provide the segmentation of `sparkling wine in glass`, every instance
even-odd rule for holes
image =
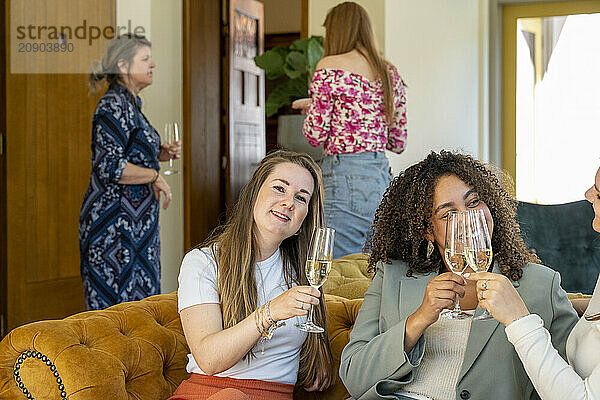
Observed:
[[[166,142],[170,144],[174,144],[180,140],[180,132],[179,127],[177,122],[170,122],[165,124],[165,138]],[[181,172],[173,167],[173,159],[169,159],[169,168],[163,172],[166,175],[171,175],[178,174]]]
[[[452,212],[448,214],[446,224],[446,232],[444,254],[446,262],[450,270],[456,274],[461,275],[467,267],[464,248],[465,240],[465,213]],[[450,319],[464,319],[472,317],[460,309],[459,298],[457,293],[456,298],[455,306],[453,310],[444,309],[440,314],[442,317]]]
[[[483,209],[476,210],[469,210],[466,215],[466,242],[465,251],[467,264],[475,272],[484,272],[488,270],[492,262],[493,255],[491,243],[491,238]],[[478,316],[473,318],[477,320],[482,320],[493,319],[492,315],[485,309],[484,312]]]
[[[331,228],[317,228],[312,237],[307,258],[305,269],[306,276],[311,286],[317,289],[321,287],[326,280],[329,272],[331,268],[335,230]],[[313,322],[313,307],[311,303],[306,323],[297,323],[295,326],[299,329],[307,332],[316,333],[324,332],[324,329]]]

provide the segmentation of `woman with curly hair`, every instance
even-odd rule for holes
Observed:
[[[560,277],[558,273],[536,263],[540,260],[529,252],[519,234],[519,226],[515,221],[516,205],[502,185],[501,177],[491,168],[469,156],[443,151],[439,153],[432,152],[424,161],[410,167],[393,180],[377,210],[366,249],[371,251],[369,265],[375,274],[341,358],[340,377],[354,399],[479,399],[488,398],[512,400],[538,398],[514,349],[496,320],[478,321],[469,319],[451,320],[439,317],[442,310],[452,309],[457,295],[462,309],[480,315],[475,281],[467,281],[450,271],[443,257],[446,219],[450,213],[478,209],[485,213],[491,234],[494,255],[493,272],[505,276],[520,294],[528,308],[543,316],[555,347],[564,355],[566,337],[576,322],[577,316],[560,284]]]
[[[315,228],[322,225],[323,217],[322,205],[323,201],[321,169],[308,155],[285,151],[275,151],[264,158],[241,193],[225,225],[201,248],[190,251],[183,260],[179,275],[178,306],[184,333],[191,352],[188,356],[187,370],[192,376],[181,384],[171,399],[178,400],[260,399],[291,400],[295,384],[310,390],[323,390],[332,385],[335,378],[331,349],[326,332],[317,334],[300,331],[294,325],[305,321],[310,306],[314,304],[314,321],[326,328],[324,301],[319,302],[320,292],[308,285],[304,268],[310,239]]]

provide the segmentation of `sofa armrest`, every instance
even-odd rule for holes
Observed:
[[[188,349],[182,330],[176,306],[176,294],[165,294],[134,302],[120,304],[101,311],[84,312],[62,320],[42,321],[24,325],[13,330],[0,343],[0,398],[22,398],[25,389],[35,398],[60,398],[58,378],[70,400],[114,399],[123,400],[134,398],[151,399],[163,399],[168,397],[188,374],[185,371]],[[21,362],[18,375],[22,383],[22,389],[17,386],[15,368],[23,353],[35,352],[49,361],[49,366],[40,358],[29,357]],[[51,370],[53,364],[56,370]]]

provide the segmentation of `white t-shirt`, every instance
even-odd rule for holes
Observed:
[[[294,325],[299,322],[304,322],[307,317],[294,317],[284,321],[285,325],[276,329],[272,338],[264,344],[264,354],[262,354],[262,345],[257,343],[253,348],[253,352],[256,358],[242,359],[229,369],[213,376],[241,379],[251,379],[289,384],[296,384],[301,347],[308,334],[297,329]],[[217,265],[211,250],[206,248],[192,250],[184,257],[179,274],[178,303],[178,311],[194,305],[212,303],[220,304],[220,300],[217,291]],[[257,303],[259,307],[288,290],[283,273],[283,265],[280,252],[278,249],[269,259],[256,263],[255,276],[258,292]],[[188,354],[187,372],[205,374],[198,366],[192,354]]]

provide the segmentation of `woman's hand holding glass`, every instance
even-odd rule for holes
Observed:
[[[414,314],[418,321],[422,323],[425,328],[438,320],[440,313],[444,310],[450,310],[454,308],[457,296],[462,297],[465,295],[464,280],[457,274],[450,272],[445,272],[431,279],[427,285],[422,303]]]
[[[527,307],[509,279],[505,275],[487,272],[479,272],[481,273],[467,274],[463,275],[467,279],[477,281],[477,292],[479,300],[479,307],[485,309],[490,312],[494,319],[506,326],[518,319],[529,314]]]
[[[288,290],[271,301],[270,309],[273,320],[278,321],[285,320],[295,316],[302,316],[307,315],[309,310],[312,305],[318,305],[321,294],[320,291],[310,286],[295,286]]]
[[[164,162],[181,158],[181,141],[179,140],[172,143],[162,143],[159,156],[159,161]]]
[[[175,122],[165,123],[165,143],[161,147],[161,151],[159,157],[159,161],[169,161],[169,168],[163,172],[166,175],[171,175],[180,173],[181,172],[173,167],[173,160],[181,157],[181,132],[178,123]]]

